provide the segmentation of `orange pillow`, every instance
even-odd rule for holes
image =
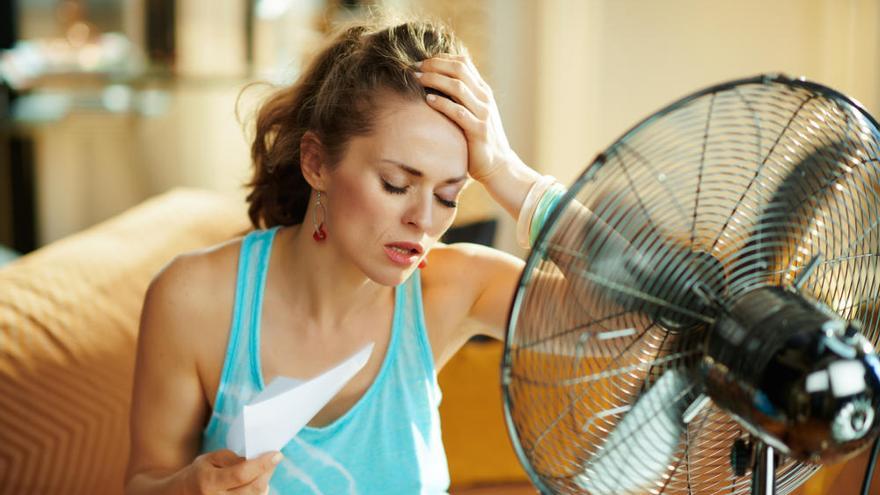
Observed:
[[[51,494],[121,494],[129,447],[128,423],[138,322],[145,289],[155,273],[178,253],[208,245],[236,236],[247,228],[244,202],[216,193],[181,189],[155,198],[111,220],[29,254],[0,269],[0,465],[0,494],[42,493]]]

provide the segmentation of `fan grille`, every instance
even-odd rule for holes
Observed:
[[[722,264],[727,280],[707,289],[730,300],[759,286],[790,285],[811,259],[822,256],[814,271],[804,281],[802,289],[847,319],[862,320],[864,333],[875,346],[878,340],[878,254],[880,250],[880,170],[877,158],[877,124],[854,102],[818,84],[772,76],[764,76],[717,86],[685,98],[642,122],[598,157],[571,188],[541,232],[523,274],[511,316],[503,367],[506,414],[518,452],[539,489],[553,493],[589,493],[575,481],[586,464],[607,454],[602,445],[633,404],[667,370],[692,368],[702,357],[701,347],[712,316],[697,314],[675,300],[659,300],[644,291],[644,285],[612,285],[597,259],[640,253],[663,281],[687,276],[664,238],[692,252],[708,253]],[[748,432],[711,402],[690,421],[665,474],[651,484],[650,493],[750,493],[750,476],[734,477],[729,460],[730,445]],[[779,493],[790,493],[819,467],[787,459],[777,469]],[[629,297],[690,318],[694,324],[683,326],[664,324],[610,295],[625,292]],[[666,405],[667,410],[682,410],[694,397],[684,391]],[[620,245],[608,241],[609,227],[636,250],[621,254]],[[781,203],[775,194],[784,185],[794,190],[799,201]],[[621,471],[638,470],[645,460],[636,456],[619,462]],[[811,166],[792,183],[791,172],[805,160]],[[586,228],[583,206],[590,210],[591,220],[607,228]]]

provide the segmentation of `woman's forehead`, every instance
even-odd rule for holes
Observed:
[[[447,118],[421,101],[403,100],[398,98],[389,102],[375,123],[372,134],[364,137],[357,147],[372,155],[374,160],[402,164],[420,171],[426,176],[442,179],[466,175],[467,169],[467,141],[461,129]]]

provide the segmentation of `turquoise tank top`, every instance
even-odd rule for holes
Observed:
[[[430,494],[447,493],[449,484],[448,468],[442,443],[438,408],[441,397],[424,321],[419,271],[417,269],[409,279],[395,288],[394,312],[390,341],[384,361],[373,383],[353,407],[331,424],[321,427],[306,426],[282,450],[285,457],[276,469],[270,481],[270,494],[321,494],[325,495],[362,494]],[[212,414],[202,434],[201,453],[226,448],[225,440],[231,423],[249,401],[264,388],[260,360],[260,318],[263,292],[272,244],[277,228],[249,233],[241,243],[233,317],[224,364]]]

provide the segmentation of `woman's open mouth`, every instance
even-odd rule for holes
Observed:
[[[405,243],[392,243],[384,246],[384,249],[388,258],[394,263],[403,266],[408,266],[414,263],[419,259],[422,250],[417,244]]]

